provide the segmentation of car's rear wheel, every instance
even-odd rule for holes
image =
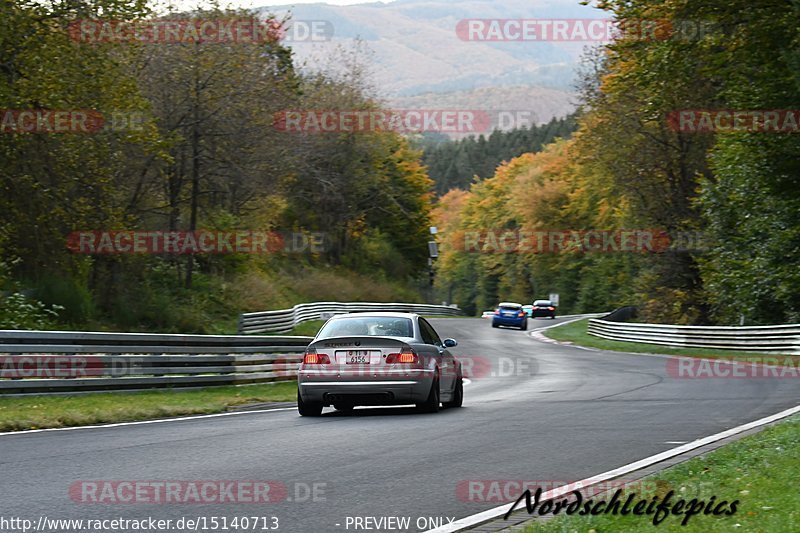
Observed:
[[[337,411],[348,412],[352,411],[354,409],[354,405],[353,404],[345,403],[341,403],[337,404],[334,404],[334,407]]]
[[[440,405],[440,399],[439,380],[437,376],[433,382],[428,396],[425,402],[417,405],[418,409],[423,412],[430,413],[435,413],[439,411]]]
[[[312,402],[305,402],[304,403],[298,389],[297,400],[298,411],[301,416],[311,416],[316,417],[321,415],[323,408],[322,403]]]
[[[444,406],[448,408],[458,408],[462,406],[463,402],[463,379],[460,375],[457,380],[457,381],[452,400],[449,402],[445,402]]]
[[[494,328],[498,328],[500,326],[496,325],[498,324],[492,323],[492,327]]]
[[[528,321],[524,322],[522,326],[520,326],[520,329],[524,331],[527,330],[527,322]]]

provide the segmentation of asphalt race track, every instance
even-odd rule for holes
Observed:
[[[408,531],[419,531],[500,505],[497,501],[475,502],[456,490],[468,480],[578,480],[675,447],[677,443],[694,440],[800,404],[800,390],[795,379],[680,379],[667,372],[667,358],[599,352],[538,342],[522,331],[491,328],[488,319],[441,319],[432,321],[442,337],[455,337],[460,343],[453,351],[472,365],[473,377],[465,389],[464,407],[427,415],[405,408],[358,409],[346,416],[327,408],[322,418],[299,418],[295,409],[150,424],[0,436],[0,489],[3,517],[66,519],[152,518],[156,519],[205,518],[208,532],[211,517],[278,517],[278,532],[396,531],[397,523],[356,522],[354,517],[409,517]],[[141,503],[79,503],[70,498],[70,487],[79,482],[143,481],[271,480],[288,490],[281,502],[251,504]],[[529,321],[529,329],[544,327],[565,319]]]

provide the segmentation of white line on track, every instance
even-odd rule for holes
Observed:
[[[581,320],[585,318],[590,318],[597,315],[587,314],[585,315],[570,315],[571,320],[566,320],[566,321],[539,327],[528,333],[530,337],[543,342],[547,342],[555,344],[564,344],[560,342],[545,336],[541,332],[546,330],[565,325]],[[566,316],[559,318],[567,318]]]
[[[106,424],[85,426],[79,426],[59,428],[50,428],[5,432],[0,432],[0,436],[21,435],[36,433],[93,429],[100,429],[129,426],[181,421],[197,420],[202,419],[219,417],[234,416],[249,414],[260,414],[279,411],[285,411],[296,410],[296,407],[286,407],[284,408],[277,408],[257,410],[240,411],[225,413],[220,413],[161,419]],[[463,382],[465,386],[471,385],[471,380],[464,377]]]
[[[129,426],[138,425],[153,424],[169,422],[194,420],[221,417],[247,415],[248,414],[260,414],[279,411],[296,410],[296,407],[286,407],[284,408],[279,408],[221,413],[161,419],[127,422],[106,424],[85,426],[79,426],[59,428],[49,428],[29,430],[5,432],[0,433],[0,436],[27,435],[33,433],[53,432],[60,431],[72,431],[92,429],[100,429]]]
[[[578,488],[582,488],[613,479],[620,476],[652,465],[718,441],[779,420],[795,414],[800,413],[800,405],[743,425],[703,438],[620,467],[543,493],[540,499],[544,501],[564,495]],[[456,532],[482,524],[502,516],[511,508],[510,503],[457,520],[445,526],[430,530],[425,533],[449,533]]]

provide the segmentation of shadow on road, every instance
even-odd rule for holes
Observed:
[[[350,417],[356,418],[363,417],[388,416],[412,416],[422,417],[454,415],[465,409],[465,407],[448,409],[444,408],[437,413],[425,413],[418,411],[415,407],[407,406],[393,407],[395,406],[387,406],[385,407],[357,407],[351,411],[335,411],[327,412],[322,415],[323,418]]]

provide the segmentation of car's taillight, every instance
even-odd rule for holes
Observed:
[[[548,307],[549,308],[547,309],[552,311],[556,308],[552,307]]]
[[[419,356],[412,350],[408,350],[404,349],[401,353],[392,353],[387,355],[385,361],[388,364],[415,364],[419,363]]]
[[[518,313],[518,317],[522,317],[526,316],[526,313],[523,311],[522,311]]]
[[[493,313],[496,315],[500,315],[500,311],[498,310],[497,310]]]
[[[307,349],[304,355],[303,364],[330,364],[330,360],[328,354],[318,354],[315,349]]]

